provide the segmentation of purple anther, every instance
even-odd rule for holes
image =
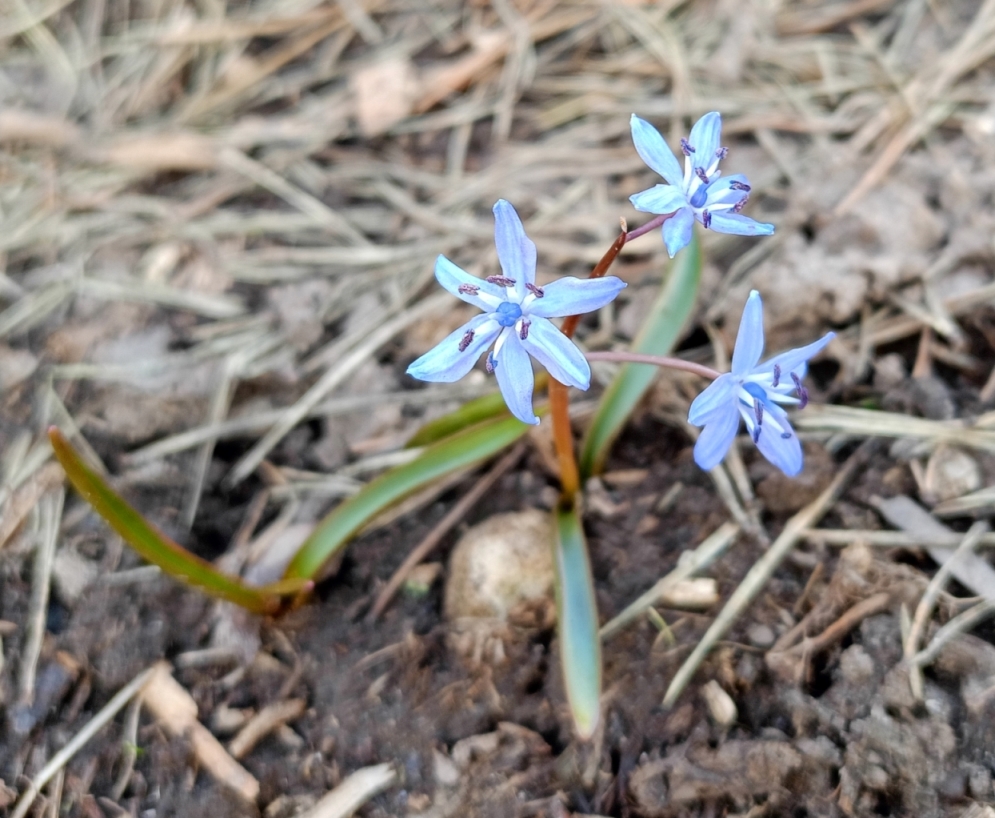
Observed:
[[[760,401],[756,400],[754,402],[754,411],[755,413],[757,434],[759,434],[759,430],[762,425],[763,419],[763,411],[764,413],[763,405]]]
[[[781,375],[781,369],[780,365],[774,363],[773,369],[773,373],[772,388],[776,388],[779,384]]]
[[[527,290],[531,293],[537,298],[544,298],[544,291],[542,288],[530,283],[525,284]]]
[[[738,191],[743,191],[747,192],[751,191],[751,186],[747,183],[735,180],[730,183],[730,189]]]
[[[526,340],[528,337],[529,331],[531,324],[530,320],[523,320],[520,326],[519,334],[522,341]]]
[[[489,283],[507,287],[516,285],[516,281],[505,276],[497,275],[489,276],[485,279]]]
[[[795,385],[799,400],[798,409],[804,409],[809,400],[809,395],[807,389],[803,386],[799,377],[795,373],[791,373],[791,377]]]
[[[695,153],[695,149],[691,146],[687,139],[682,137],[680,140],[680,143],[682,151],[685,156],[689,156],[694,153]]]
[[[494,357],[493,352],[489,352],[487,357],[485,361],[485,369],[488,374],[493,374],[497,366],[497,361]]]
[[[715,153],[716,159],[721,160],[725,159],[729,151],[729,147],[722,146],[717,149]]]
[[[700,167],[695,168],[695,172],[698,177],[703,183],[708,184],[709,180],[707,175],[704,169]]]
[[[479,286],[465,283],[458,286],[458,294],[474,296],[478,295],[480,290]]]
[[[740,213],[744,208],[750,196],[746,196],[732,207],[732,211],[735,213]]]
[[[711,213],[707,209],[702,212],[702,222],[703,226],[707,229],[709,228],[712,220]]]
[[[474,337],[474,329],[469,329],[464,334],[459,343],[458,347],[460,352],[465,352],[466,350],[472,342]]]

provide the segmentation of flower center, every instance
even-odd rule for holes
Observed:
[[[512,327],[522,316],[522,311],[520,305],[512,302],[502,302],[497,307],[495,313],[495,317],[501,327]]]
[[[689,202],[692,207],[699,208],[705,204],[707,197],[708,185],[703,183],[691,196]]]

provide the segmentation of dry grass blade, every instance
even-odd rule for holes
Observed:
[[[918,605],[907,635],[903,644],[903,655],[910,663],[918,651],[920,640],[924,632],[929,618],[932,614],[937,600],[959,559],[964,555],[973,551],[983,535],[989,531],[987,522],[978,521],[971,527],[956,550],[940,567],[929,583]],[[913,663],[910,666],[910,683],[913,694],[919,701],[923,699],[923,680],[920,666]]]
[[[40,791],[52,778],[89,741],[145,686],[156,671],[156,666],[142,672],[124,687],[58,752],[32,780],[11,814],[11,818],[23,818],[27,814]]]
[[[45,634],[48,614],[48,604],[52,571],[61,522],[65,496],[64,490],[60,487],[57,491],[43,497],[37,507],[41,524],[32,575],[32,590],[29,608],[27,633],[22,653],[21,671],[18,681],[20,703],[30,704],[34,696],[36,670]]]
[[[683,554],[674,570],[659,580],[647,591],[601,628],[600,633],[602,639],[609,638],[638,618],[651,607],[659,603],[660,599],[673,587],[708,567],[713,562],[728,548],[740,533],[740,526],[727,521],[692,551]]]
[[[348,377],[381,346],[415,321],[430,315],[451,303],[447,292],[425,300],[384,324],[348,354],[329,369],[293,407],[286,411],[280,420],[253,448],[236,463],[226,480],[229,485],[236,485],[247,477],[252,472],[275,445],[335,388]]]
[[[676,673],[667,690],[663,700],[663,707],[672,707],[691,679],[703,660],[762,589],[770,577],[800,538],[803,532],[819,519],[833,504],[846,484],[867,459],[869,448],[865,442],[848,460],[820,496],[790,519],[781,533],[764,554],[749,571],[700,641]]]

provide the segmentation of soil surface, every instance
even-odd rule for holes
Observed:
[[[942,589],[926,590],[946,556],[934,541],[995,515],[995,140],[995,7],[991,2],[763,3],[344,2],[339,4],[81,1],[29,8],[0,32],[0,202],[6,221],[0,256],[0,816],[6,816],[50,761],[126,684],[161,661],[192,700],[201,735],[133,703],[87,740],[38,795],[33,816],[302,816],[356,771],[390,762],[396,778],[358,805],[358,816],[617,816],[889,816],[995,818],[995,625],[985,616],[951,633],[946,624],[995,596],[987,540]],[[800,478],[786,479],[742,439],[727,469],[711,476],[694,465],[686,412],[700,382],[663,373],[616,442],[604,473],[585,486],[584,520],[602,623],[618,614],[726,522],[741,524],[729,548],[702,573],[715,583],[705,604],[655,608],[604,641],[603,719],[591,741],[577,741],[566,703],[552,603],[541,597],[501,618],[450,621],[443,611],[450,553],[466,530],[498,513],[552,508],[558,494],[546,421],[519,460],[444,539],[374,623],[368,611],[406,556],[461,499],[481,471],[449,483],[356,539],[307,603],[275,619],[257,618],[152,571],[70,490],[62,497],[43,432],[52,422],[67,430],[139,511],[192,551],[229,569],[271,575],[331,507],[394,462],[420,425],[494,388],[481,370],[454,386],[416,384],[405,367],[472,314],[460,305],[432,306],[431,260],[441,251],[480,276],[495,273],[489,208],[499,196],[514,201],[539,249],[540,279],[586,274],[614,237],[618,217],[641,224],[626,196],[656,183],[628,142],[628,114],[637,110],[674,142],[697,116],[716,107],[725,115],[730,172],[747,172],[755,186],[748,213],[778,226],[768,243],[705,233],[701,293],[677,354],[722,366],[750,288],[764,293],[769,354],[835,330],[839,336],[808,372],[812,407],[797,414],[807,462]],[[678,669],[771,544],[850,462],[859,465],[702,664],[672,707],[662,701]],[[655,232],[626,249],[613,270],[630,285],[616,304],[582,322],[578,338],[589,348],[626,348],[638,331],[669,264]],[[202,736],[211,735],[260,785],[248,803],[204,759]],[[925,595],[936,596],[917,643],[935,649],[917,677],[903,649]],[[331,372],[335,381],[263,451],[259,441]],[[275,708],[286,711],[242,749],[243,729]],[[613,373],[599,366],[584,408],[592,406]],[[46,537],[56,537],[52,564],[42,561]]]

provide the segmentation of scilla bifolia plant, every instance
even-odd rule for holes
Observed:
[[[567,695],[577,734],[585,739],[594,733],[600,718],[601,665],[599,627],[592,578],[579,510],[581,480],[599,469],[615,436],[651,381],[646,364],[689,371],[713,381],[692,403],[688,421],[703,428],[694,450],[696,463],[706,470],[717,466],[729,451],[742,420],[761,453],[789,476],[802,469],[802,451],[783,407],[805,405],[808,396],[802,384],[808,361],[831,341],[832,333],[812,344],[759,363],[764,343],[761,299],[755,291],[749,297],[738,333],[729,374],[669,356],[696,301],[701,259],[693,223],[720,232],[753,236],[771,235],[774,227],[742,215],[751,187],[743,175],[722,176],[719,165],[728,150],[720,145],[721,117],[713,111],[700,119],[681,143],[684,170],[657,130],[633,114],[632,139],[641,158],[668,182],[632,195],[635,208],[656,216],[636,230],[622,232],[586,280],[564,277],[540,286],[536,281],[536,251],[512,205],[501,199],[494,206],[496,242],[502,273],[483,280],[473,277],[442,256],[436,262],[436,279],[452,294],[482,311],[409,366],[409,374],[421,380],[450,382],[465,376],[486,350],[485,369],[496,377],[501,395],[474,401],[452,415],[424,426],[411,443],[423,447],[413,460],[385,473],[333,509],[294,555],[281,582],[257,589],[214,568],[159,533],[109,488],[102,476],[87,467],[57,429],[50,432],[55,452],[77,489],[122,536],[146,558],[190,584],[261,613],[272,613],[307,594],[344,546],[371,519],[403,497],[448,474],[483,462],[521,438],[547,408],[533,405],[533,357],[548,371],[549,412],[560,469],[561,499],[555,512],[554,543],[559,646]],[[619,278],[605,275],[626,242],[659,228],[674,264],[630,352],[582,352],[571,340],[580,316],[610,303],[626,285]],[[592,359],[624,364],[602,397],[585,439],[579,468],[569,418],[569,388],[588,389]],[[559,329],[549,319],[564,318]]]

